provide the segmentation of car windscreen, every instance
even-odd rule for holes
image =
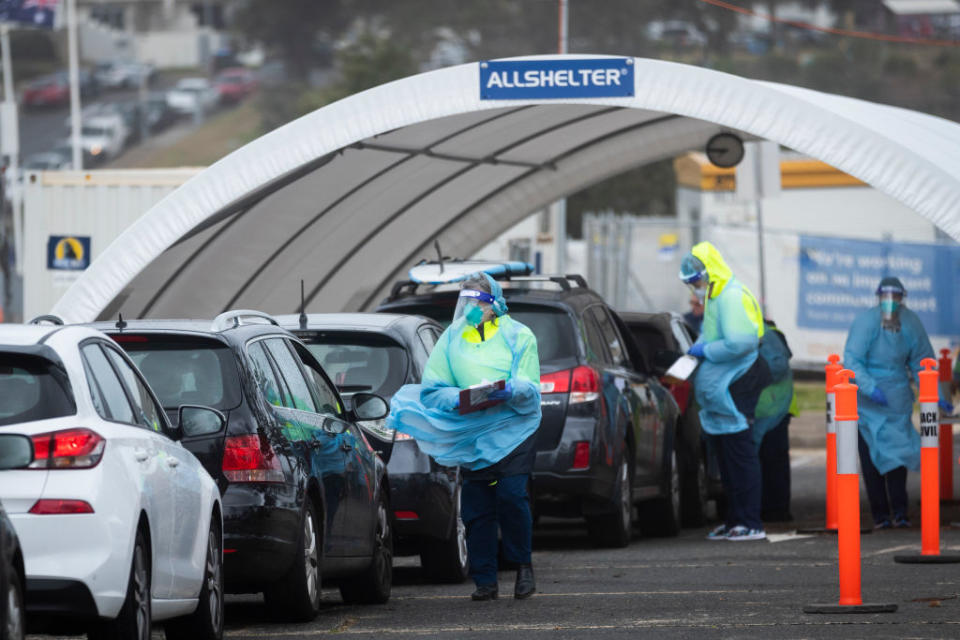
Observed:
[[[326,373],[342,393],[369,392],[389,399],[407,380],[409,356],[402,346],[388,337],[371,334],[322,332],[303,334],[298,332],[312,353],[323,367]]]
[[[77,409],[66,373],[56,365],[43,358],[28,355],[0,351],[0,427],[20,423],[76,415]]]
[[[82,126],[81,132],[83,136],[95,137],[99,137],[108,135],[108,130],[104,128],[100,127],[92,126]]]
[[[240,381],[233,352],[220,341],[164,335],[146,335],[124,334],[112,336],[126,351],[145,377],[159,399],[165,410],[171,411],[184,404],[209,406],[224,411],[235,408],[241,403]]]

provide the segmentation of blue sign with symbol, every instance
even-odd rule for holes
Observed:
[[[883,276],[897,276],[907,289],[906,306],[917,313],[928,333],[935,335],[958,335],[960,328],[960,247],[948,245],[855,240],[850,239],[800,236],[798,326],[811,329],[848,330],[855,316],[864,309],[878,305],[875,290]]]
[[[90,254],[91,238],[84,236],[50,236],[48,241],[47,258],[47,268],[51,270],[65,270],[74,271],[85,270],[90,264]]]
[[[598,58],[594,59],[565,59],[506,61],[486,61],[480,63],[480,96],[482,100],[591,98],[602,97],[629,97],[635,95],[633,58]]]
[[[0,22],[9,22],[18,23],[23,26],[30,26],[50,29],[54,27],[55,14],[59,0],[0,0]]]

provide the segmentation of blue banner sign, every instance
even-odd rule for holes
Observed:
[[[800,236],[798,326],[813,329],[848,330],[855,316],[862,310],[877,305],[876,288],[884,276],[897,276],[907,289],[906,306],[918,314],[929,334],[944,336],[960,335],[960,247],[947,245],[855,240],[850,239]]]
[[[0,0],[0,22],[11,22],[18,23],[23,26],[29,26],[52,29],[54,25],[55,15],[59,0]]]
[[[90,254],[91,238],[84,236],[50,236],[48,240],[47,257],[47,268],[51,270],[63,270],[76,271],[85,270],[90,264]]]
[[[565,59],[506,61],[486,61],[480,63],[480,97],[484,100],[536,99],[587,98],[606,97],[628,97],[634,95],[634,67],[632,58],[598,58],[594,59]]]

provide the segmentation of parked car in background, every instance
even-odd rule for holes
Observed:
[[[395,555],[419,555],[425,578],[437,582],[462,582],[466,577],[468,569],[465,532],[460,516],[460,480],[459,469],[439,465],[421,450],[410,436],[386,428],[383,420],[358,422],[371,444],[387,462],[391,506],[395,520]],[[402,385],[419,383],[429,355],[443,328],[439,324],[425,317],[408,315],[335,313],[331,314],[309,314],[302,324],[299,316],[278,316],[278,322],[303,340],[348,402],[356,392],[373,393],[389,400]]]
[[[175,87],[167,92],[166,97],[168,105],[179,114],[191,115],[200,110],[206,113],[212,112],[219,103],[220,97],[218,90],[206,78],[196,77],[180,79]]]
[[[652,372],[660,378],[662,383],[674,397],[681,413],[678,429],[678,434],[683,444],[679,460],[681,481],[680,488],[683,525],[688,526],[702,526],[706,520],[708,500],[723,498],[718,466],[710,464],[702,442],[698,407],[695,402],[693,380],[681,382],[667,380],[662,377],[674,362],[682,355],[686,353],[696,340],[681,314],[675,312],[643,313],[620,312],[619,314],[646,362],[650,363]]]
[[[532,493],[536,514],[566,517],[585,517],[592,540],[603,546],[625,546],[631,538],[634,506],[638,509],[640,530],[651,535],[676,535],[680,526],[680,508],[677,424],[680,410],[668,390],[664,388],[634,345],[623,323],[580,276],[511,277],[501,281],[511,317],[532,329],[537,339],[541,368],[542,420],[537,437]],[[377,311],[426,315],[446,324],[451,320],[458,297],[457,285],[431,287],[431,291],[421,292],[418,282],[396,283],[391,294],[379,307]],[[466,271],[469,264],[450,260],[457,270]],[[475,270],[488,268],[480,262]]]
[[[19,540],[11,522],[0,503],[0,640],[24,640],[26,625],[25,596],[26,588],[23,556]],[[34,461],[33,443],[27,436],[0,433],[0,472],[13,469],[25,468]]]
[[[92,154],[90,149],[86,148],[81,145],[81,160],[85,169],[94,168],[103,164],[107,159],[104,153],[100,153],[96,155]],[[51,152],[70,159],[72,169],[72,143],[69,138],[60,142]]]
[[[650,22],[647,26],[646,31],[648,39],[658,42],[662,42],[676,46],[685,47],[701,47],[707,45],[707,36],[692,23],[682,20],[659,20]]]
[[[198,403],[215,407],[227,416],[227,426],[182,439],[183,445],[197,457],[216,480],[224,499],[225,590],[236,593],[264,593],[269,613],[278,620],[311,620],[319,610],[321,581],[338,581],[345,602],[383,603],[390,597],[392,570],[392,524],[385,466],[357,426],[359,420],[381,420],[389,407],[381,397],[368,393],[354,393],[351,409],[345,407],[337,390],[306,346],[267,315],[251,311],[235,311],[219,315],[213,322],[152,320],[95,324],[126,349],[158,394],[161,404],[173,417],[179,404]]]
[[[0,325],[0,433],[26,435],[33,441],[34,459],[26,469],[0,471],[0,497],[22,544],[26,584],[26,606],[29,626],[60,632],[88,632],[90,638],[149,638],[151,622],[165,620],[167,638],[218,640],[223,632],[221,501],[215,482],[179,440],[200,430],[221,429],[225,418],[218,411],[202,406],[181,406],[178,426],[173,428],[143,377],[117,344],[100,332],[82,326]]]
[[[161,92],[153,92],[148,95],[146,111],[147,124],[151,133],[155,133],[164,130],[176,121],[177,115],[167,102],[166,94]]]
[[[109,89],[135,88],[141,86],[142,82],[150,83],[155,73],[153,65],[131,61],[112,61],[98,64],[94,70],[94,76],[101,87]]]
[[[236,103],[240,102],[255,92],[259,88],[255,73],[248,69],[240,67],[226,68],[218,74],[215,81],[215,85],[219,94],[219,99],[222,104]]]
[[[87,118],[82,122],[80,140],[81,146],[93,156],[103,156],[105,160],[115,158],[123,151],[130,133],[122,116],[115,113],[105,113]]]
[[[35,153],[26,158],[23,165],[23,169],[28,170],[63,170],[72,168],[72,161],[70,157],[56,151]]]
[[[26,108],[33,108],[62,106],[68,104],[70,99],[69,84],[65,77],[61,75],[54,74],[35,79],[27,84],[21,95],[21,104]]]

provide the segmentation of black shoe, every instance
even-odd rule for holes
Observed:
[[[526,599],[533,595],[536,591],[536,586],[532,566],[533,565],[527,564],[525,565],[520,565],[517,572],[514,597],[517,599]]]
[[[491,585],[478,585],[475,591],[471,596],[471,599],[475,601],[481,601],[496,600],[498,597],[498,586],[495,584]]]

